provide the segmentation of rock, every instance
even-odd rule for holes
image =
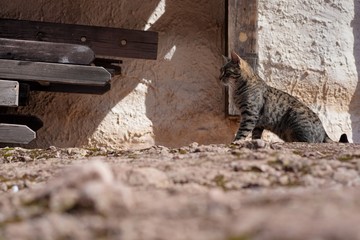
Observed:
[[[311,168],[311,170],[313,174],[313,176],[325,178],[323,177],[330,177],[332,176],[334,171],[330,164],[326,163],[322,163],[324,164],[319,164]]]
[[[128,172],[128,176],[127,178],[128,184],[132,185],[133,186],[143,186],[161,188],[165,188],[169,186],[170,182],[166,174],[163,172],[154,168],[141,168],[137,169],[133,169]]]
[[[24,220],[45,214],[47,212],[54,212],[58,213],[71,211],[96,213],[104,216],[116,214],[119,216],[124,215],[131,210],[133,203],[131,190],[122,183],[114,181],[113,175],[111,170],[107,164],[96,161],[90,162],[86,165],[73,166],[64,170],[64,173],[51,180],[46,184],[29,190],[16,193],[16,198],[3,199],[4,204],[2,211],[7,210],[6,214],[3,221],[12,221],[18,218]],[[13,191],[18,189],[18,186],[12,188]],[[21,211],[16,210],[21,208]]]
[[[118,216],[127,214],[132,208],[134,203],[131,189],[121,183],[113,183],[111,184],[99,182],[89,182],[88,184],[84,185],[82,189],[80,189],[80,196],[79,203],[85,203],[86,207],[89,207],[89,204],[96,212],[106,216],[110,216],[115,214]]]
[[[199,144],[196,142],[194,142],[189,145],[189,146],[191,149],[195,149],[199,147]]]
[[[233,171],[238,172],[242,170],[242,166],[241,165],[239,162],[231,162],[230,164],[230,168],[231,167]]]
[[[48,150],[55,152],[58,150],[55,146],[49,146]]]
[[[23,156],[19,157],[19,160],[23,162],[30,162],[34,160],[34,159],[29,156],[25,155],[27,156]]]
[[[288,186],[290,181],[288,176],[286,175],[284,175],[279,178],[279,182],[281,185],[285,185],[286,186],[287,184]]]
[[[106,215],[111,215],[113,211],[124,213],[130,210],[133,204],[132,195],[131,190],[119,181],[115,182],[113,174],[109,166],[101,161],[96,161],[83,165],[77,166],[69,169],[64,175],[63,181],[59,180],[53,185],[48,185],[53,188],[48,190],[52,191],[51,206],[56,206],[56,209],[65,210],[74,207],[87,209],[91,209],[96,212]]]
[[[6,191],[8,190],[8,187],[6,183],[1,183],[0,186],[0,190],[5,192]]]
[[[50,181],[50,185],[56,188],[71,187],[78,187],[89,181],[99,181],[108,184],[114,183],[114,177],[113,173],[108,165],[100,161],[96,161],[95,158],[93,161],[89,162],[85,165],[79,165],[70,167],[63,172],[61,178],[59,177],[58,179]]]
[[[19,191],[19,187],[17,185],[13,185],[11,189],[11,190],[13,193],[17,193]]]
[[[258,149],[259,148],[265,148],[267,145],[265,141],[261,139],[257,139],[252,141],[254,146],[254,148]]]
[[[342,184],[348,185],[349,183],[357,178],[359,178],[359,174],[357,171],[350,169],[338,168],[334,174],[333,176],[334,180]]]
[[[72,239],[93,239],[92,234],[88,231],[86,231],[83,223],[72,216],[66,215],[54,214],[50,214],[41,218],[37,218],[30,221],[26,221],[12,224],[6,228],[3,235],[2,234],[3,239],[20,239],[25,240],[48,239],[67,239],[70,235]]]

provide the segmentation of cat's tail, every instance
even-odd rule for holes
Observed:
[[[339,143],[349,143],[348,139],[346,134],[345,133],[341,135],[339,141]],[[334,141],[330,139],[328,135],[326,133],[326,135],[323,142],[326,143],[333,143]]]

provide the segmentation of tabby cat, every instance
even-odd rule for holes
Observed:
[[[312,143],[333,142],[326,133],[320,120],[314,112],[294,97],[285,92],[269,86],[255,73],[247,62],[242,59],[233,51],[231,57],[221,69],[220,81],[226,85],[231,85],[234,91],[232,96],[236,107],[240,110],[241,117],[240,126],[238,130],[234,141],[244,139],[252,133],[252,139],[260,139],[262,134],[265,129],[277,134],[280,138],[287,142],[307,142]],[[347,142],[346,135],[343,134],[342,141]]]

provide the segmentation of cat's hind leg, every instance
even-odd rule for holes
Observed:
[[[261,139],[263,131],[264,131],[264,128],[259,127],[255,127],[252,131],[252,138],[253,140],[257,139]]]

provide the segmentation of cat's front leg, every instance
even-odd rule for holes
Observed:
[[[240,126],[236,134],[234,141],[240,140],[244,140],[246,137],[250,135],[250,134],[255,128],[257,122],[257,118],[254,116],[250,115],[246,115],[242,114],[242,118],[240,124]]]

